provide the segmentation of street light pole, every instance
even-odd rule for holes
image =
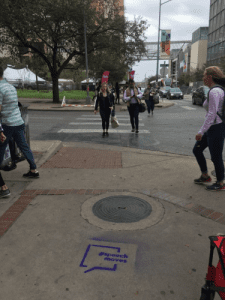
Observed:
[[[158,39],[157,54],[157,62],[156,77],[156,81],[158,85],[158,76],[159,60],[159,47],[160,33],[160,29],[161,13],[161,6],[166,3],[171,1],[173,0],[169,0],[163,3],[161,3],[161,0],[160,0],[159,11],[159,22],[158,35]]]
[[[89,95],[89,86],[88,71],[88,62],[87,49],[87,45],[86,30],[86,24],[85,13],[85,9],[84,12],[84,31],[85,47],[85,53],[86,69],[86,75],[87,87],[87,91],[86,104],[91,104],[91,99]]]

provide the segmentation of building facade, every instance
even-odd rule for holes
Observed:
[[[224,57],[225,55],[225,0],[211,0],[210,3],[209,27],[208,35],[207,56],[207,62],[211,64],[215,64],[214,63],[218,64],[220,62],[220,58]]]
[[[206,62],[207,60],[207,51],[208,37],[208,33],[209,27],[199,27],[194,33],[193,31],[192,38],[191,50],[190,59],[191,59],[190,64],[190,70],[192,73],[195,69],[199,68],[200,70]]]

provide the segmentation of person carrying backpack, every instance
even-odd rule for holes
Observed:
[[[210,88],[207,99],[204,101],[203,106],[207,112],[204,123],[195,138],[197,141],[193,149],[194,154],[201,170],[202,174],[200,178],[194,180],[194,183],[199,184],[203,184],[211,181],[211,177],[208,175],[208,171],[206,161],[203,152],[208,146],[211,155],[211,159],[215,167],[217,182],[205,188],[209,191],[225,191],[224,178],[224,172],[223,151],[225,135],[225,77],[223,73],[219,67],[215,66],[212,66],[205,69],[203,80],[205,85]]]

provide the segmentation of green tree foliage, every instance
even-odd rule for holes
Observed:
[[[20,56],[24,53],[29,52],[35,53],[40,57],[42,65],[47,65],[48,71],[51,75],[53,84],[53,103],[59,103],[58,79],[63,70],[71,63],[75,64],[77,70],[84,68],[85,45],[84,40],[84,12],[87,26],[87,46],[88,56],[94,52],[120,49],[123,57],[123,63],[138,61],[139,56],[145,53],[144,38],[144,33],[147,28],[146,22],[139,19],[132,21],[126,21],[123,16],[119,15],[119,7],[112,6],[112,0],[99,0],[97,3],[99,10],[97,11],[92,0],[30,0],[2,0],[0,14],[0,31],[1,29],[0,42],[5,48],[9,50],[11,56],[16,57]],[[107,8],[107,17],[103,12],[102,7]]]

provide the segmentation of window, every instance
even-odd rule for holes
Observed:
[[[223,26],[222,26],[219,31],[220,32],[219,35],[219,40],[222,42],[224,38],[223,33],[223,28],[224,30]]]
[[[214,15],[215,17],[218,12],[218,1],[216,1],[214,5],[215,7],[214,11]]]
[[[225,17],[225,10],[223,10],[220,15],[221,15],[220,24],[220,26],[223,26],[225,21],[224,19]]]
[[[212,6],[212,10],[213,12],[212,16],[214,19],[215,13],[215,2]]]
[[[217,0],[218,10],[219,13],[221,10],[221,0]]]
[[[216,30],[215,41],[218,42],[219,36],[219,30]]]
[[[224,9],[225,9],[225,1],[222,1],[221,10]]]
[[[214,17],[212,21],[213,25],[212,30],[215,31],[216,29],[216,18]]]

